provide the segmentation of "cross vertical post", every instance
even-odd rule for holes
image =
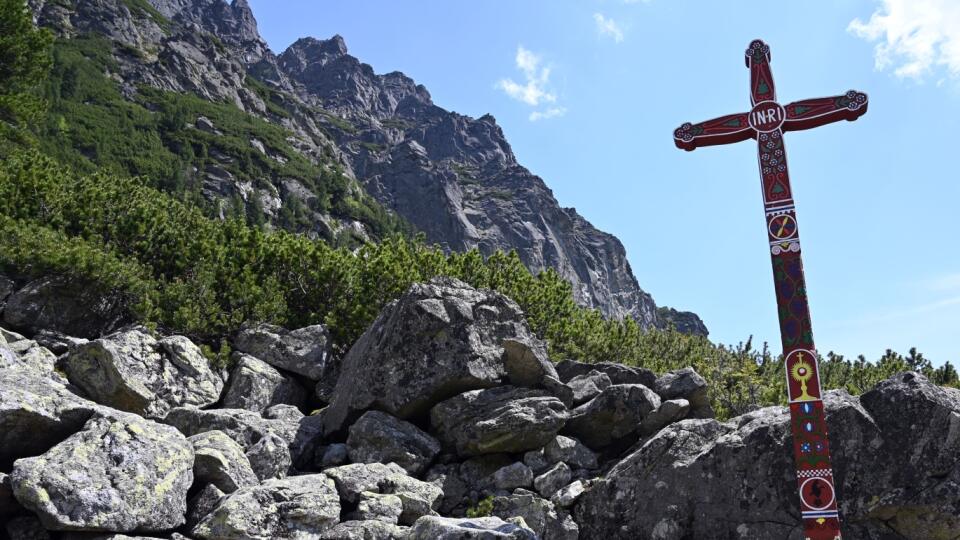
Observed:
[[[686,123],[674,131],[674,142],[679,148],[690,151],[702,146],[733,143],[751,138],[756,139],[769,247],[772,263],[786,378],[801,516],[805,540],[841,540],[840,525],[818,369],[818,360],[814,344],[801,256],[798,224],[787,164],[783,135],[787,131],[808,129],[841,120],[854,121],[867,111],[867,94],[851,90],[840,96],[803,100],[783,106],[778,103],[770,63],[770,49],[762,40],[753,40],[746,50],[746,64],[750,71],[751,111],[724,116],[696,124]]]

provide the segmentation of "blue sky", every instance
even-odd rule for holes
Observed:
[[[381,73],[401,70],[428,88],[438,106],[475,117],[491,112],[498,120],[521,163],[545,179],[562,205],[574,207],[598,227],[621,238],[640,284],[658,303],[700,313],[716,341],[732,344],[753,335],[779,352],[779,337],[755,152],[753,141],[686,152],[674,148],[671,131],[685,121],[694,122],[749,109],[748,76],[742,52],[754,37],[770,44],[778,96],[782,103],[857,89],[870,94],[870,110],[864,117],[785,136],[802,237],[815,337],[819,350],[875,359],[887,348],[904,351],[913,345],[936,363],[960,361],[960,253],[956,244],[960,179],[955,162],[960,135],[960,3],[953,0],[853,0],[788,3],[720,2],[667,0],[491,1],[487,2],[334,0],[250,0],[263,35],[277,53],[299,37],[343,35],[351,53]]]

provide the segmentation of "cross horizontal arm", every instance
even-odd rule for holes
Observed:
[[[837,96],[804,100],[791,103],[785,106],[786,116],[783,129],[787,131],[803,130],[842,120],[854,121],[867,111],[868,99],[866,93],[851,90],[844,94]]]
[[[675,130],[674,137],[676,146],[687,151],[691,151],[698,147],[730,143],[742,141],[751,137],[753,131],[749,124],[747,113],[738,113],[717,118],[696,124],[686,123]]]

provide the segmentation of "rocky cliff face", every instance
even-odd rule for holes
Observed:
[[[132,96],[142,84],[166,90],[193,93],[210,100],[231,102],[241,109],[284,126],[291,132],[288,142],[316,162],[330,155],[382,205],[402,216],[433,241],[451,250],[479,249],[485,254],[514,248],[532,271],[553,268],[573,284],[576,300],[613,317],[633,316],[643,327],[667,326],[668,319],[661,320],[651,295],[640,288],[627,261],[624,247],[616,237],[596,229],[572,208],[562,208],[544,182],[518,163],[493,116],[470,118],[434,105],[426,88],[401,73],[376,74],[371,67],[349,54],[341,36],[325,40],[303,38],[276,57],[260,36],[247,1],[197,0],[111,0],[67,1],[30,0],[37,21],[64,36],[97,34],[116,42],[117,73],[110,74],[123,82],[125,92]],[[272,186],[257,191],[236,181],[215,164],[231,157],[211,155],[212,164],[202,171],[205,196],[224,201],[235,195],[266,210],[271,219],[285,199],[297,199],[309,206],[311,196],[299,183],[272,178]],[[336,230],[350,227],[365,235],[359,223],[337,223],[328,216],[314,214],[315,227]],[[695,322],[677,326],[685,331],[706,334],[705,327],[694,314],[683,315]],[[269,97],[251,87],[249,76],[267,85]]]
[[[332,367],[327,329],[319,325],[292,331],[269,325],[250,326],[228,340],[235,353],[230,369],[211,369],[197,346],[183,336],[155,336],[143,327],[128,327],[92,341],[34,327],[28,337],[0,327],[0,524],[0,538],[131,538],[183,540],[300,539],[466,540],[475,538],[540,540],[619,539],[801,538],[788,415],[785,407],[767,407],[722,423],[712,418],[706,381],[690,368],[662,374],[618,364],[552,363],[511,299],[446,277],[414,285],[380,315],[337,366]],[[960,391],[936,386],[917,373],[901,373],[859,397],[831,391],[825,399],[845,536],[867,540],[928,540],[960,536]]]

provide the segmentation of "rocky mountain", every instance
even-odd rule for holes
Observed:
[[[572,283],[577,301],[616,318],[632,316],[645,328],[674,325],[684,331],[706,335],[706,328],[695,314],[657,309],[652,296],[638,286],[619,239],[594,227],[573,209],[561,207],[544,181],[519,164],[495,119],[489,115],[473,118],[445,110],[433,103],[428,90],[400,72],[376,74],[371,66],[350,55],[340,35],[324,41],[304,37],[278,56],[272,52],[258,33],[253,13],[245,0],[35,0],[29,0],[37,22],[67,37],[101,35],[114,43],[108,76],[120,81],[125,95],[133,99],[142,85],[167,91],[191,93],[211,101],[228,103],[288,130],[285,145],[316,163],[335,165],[381,205],[402,217],[430,240],[450,250],[478,249],[485,254],[514,248],[531,271],[553,268]],[[349,219],[316,209],[317,195],[307,180],[278,174],[248,181],[229,171],[236,157],[226,150],[210,152],[192,174],[201,185],[203,196],[224,206],[237,198],[263,212],[270,222],[277,223],[284,207],[311,208],[301,228],[309,234],[333,235],[347,230],[364,239],[372,234],[364,219]],[[249,142],[274,161],[285,162],[284,151],[253,138]],[[216,134],[219,128],[206,118],[189,119],[196,127]]]
[[[774,538],[801,539],[789,417],[786,407],[766,407],[723,422],[714,419],[706,381],[690,367],[663,374],[615,363],[551,362],[515,303],[497,292],[473,288],[449,277],[415,284],[385,309],[334,370],[327,328],[317,325],[295,330],[253,324],[228,339],[234,352],[230,368],[211,368],[199,347],[183,336],[160,336],[134,325],[90,341],[44,328],[27,336],[0,327],[0,536],[12,539],[238,540],[251,538],[352,540],[521,539],[525,540]],[[927,540],[960,536],[960,390],[938,387],[916,372],[892,376],[858,398],[835,390],[825,400],[844,536],[866,540]],[[3,321],[14,320],[23,306],[5,299],[17,290],[0,295]],[[53,313],[48,322],[63,328]]]

